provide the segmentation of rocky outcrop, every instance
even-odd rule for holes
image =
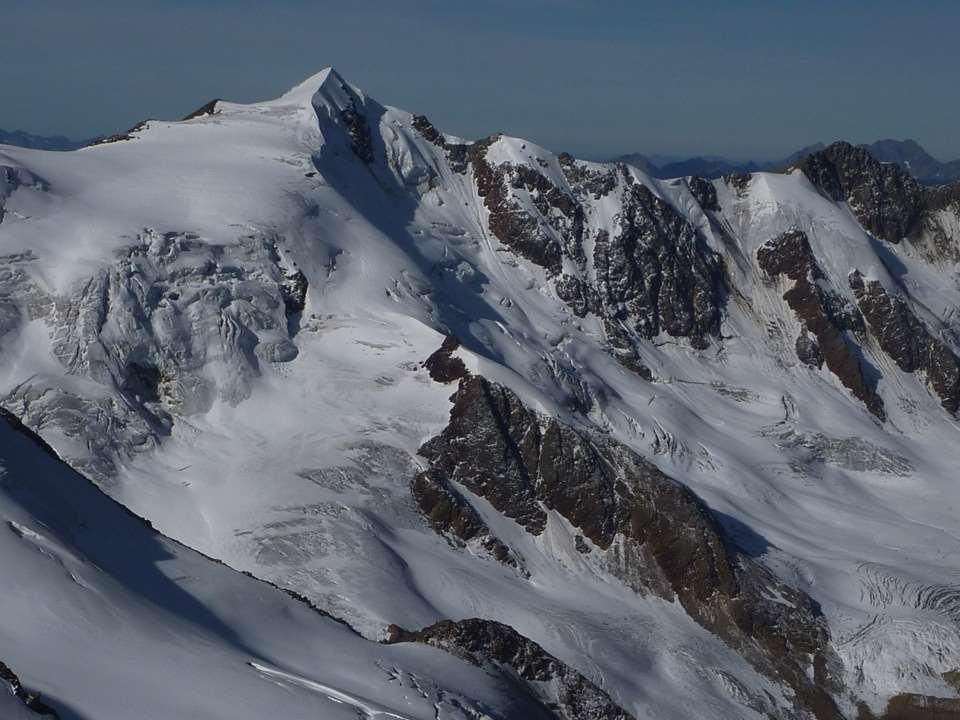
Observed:
[[[506,672],[515,677],[519,690],[527,693],[543,707],[545,716],[562,720],[632,720],[632,716],[614,703],[610,697],[591,681],[547,652],[540,646],[502,623],[475,618],[458,621],[442,621],[418,631],[407,631],[395,625],[390,626],[387,643],[417,642],[441,649],[477,666],[489,666],[493,671]]]
[[[468,544],[474,541],[501,563],[517,568],[522,567],[515,554],[505,543],[495,536],[463,494],[454,487],[445,475],[431,469],[417,474],[411,485],[412,495],[418,507],[436,532],[457,543]],[[453,382],[470,375],[462,360],[453,354],[461,345],[454,336],[447,336],[439,349],[423,363],[434,382],[446,383]]]
[[[822,368],[825,360],[817,338],[809,334],[807,330],[803,329],[795,340],[795,349],[798,359],[805,364],[812,367]]]
[[[859,325],[859,318],[846,308],[842,299],[825,291],[817,281],[824,277],[812,253],[806,234],[799,230],[791,230],[768,242],[757,250],[757,260],[761,269],[771,278],[784,277],[793,281],[793,286],[782,296],[804,327],[796,345],[798,358],[803,362],[819,367],[822,362],[878,419],[885,420],[885,410],[882,400],[876,392],[875,384],[868,376],[859,354],[859,349],[847,335],[846,331]]]
[[[420,448],[420,454],[429,460],[430,481],[455,483],[486,499],[494,508],[536,536],[545,531],[548,509],[558,512],[603,553],[612,572],[638,591],[678,599],[692,618],[733,646],[761,671],[784,680],[796,691],[799,703],[820,718],[839,718],[831,697],[829,636],[818,607],[810,598],[778,581],[773,575],[740,554],[705,504],[693,493],[618,442],[544,418],[528,409],[512,391],[476,375],[460,380],[447,428]],[[789,603],[776,602],[775,597],[789,598]]]
[[[557,510],[598,547],[608,549],[618,534],[627,534],[642,544],[649,543],[674,588],[693,597],[719,588],[731,591],[736,583],[728,565],[719,527],[699,499],[623,446],[604,438],[588,436],[556,421],[544,419],[526,407],[512,391],[475,375],[462,380],[453,399],[450,421],[441,434],[424,444],[418,452],[430,461],[431,471],[458,483],[486,499],[500,512],[516,521],[532,534],[540,534],[546,527],[546,509]]]
[[[428,141],[440,147],[445,147],[445,139],[443,135],[430,121],[425,115],[414,115],[412,119],[412,127],[423,137]]]
[[[747,172],[734,172],[723,176],[724,183],[739,197],[745,197],[748,191],[753,177],[751,173]]]
[[[97,138],[90,141],[89,145],[93,146],[128,141],[135,139],[136,134],[146,129],[150,120],[146,119],[141,121],[125,132],[116,133],[109,136]]]
[[[595,200],[599,200],[611,194],[616,188],[619,182],[619,176],[625,176],[626,170],[621,166],[601,166],[576,160],[570,153],[561,153],[557,159],[566,180],[574,194],[579,198],[589,198]]]
[[[374,160],[373,132],[368,121],[366,112],[369,106],[367,100],[360,95],[337,75],[333,72],[330,76],[330,81],[336,84],[342,99],[328,105],[326,111],[346,133],[351,150],[365,164],[370,165]]]
[[[849,282],[855,294],[859,308],[882,349],[894,360],[902,371],[909,373],[920,372],[948,412],[955,413],[960,409],[960,358],[943,342],[934,337],[924,323],[917,318],[904,298],[888,294],[880,282],[865,279],[857,270],[850,275]]]
[[[373,162],[374,156],[372,142],[372,133],[364,115],[353,106],[341,110],[341,117],[350,139],[351,147],[356,155],[364,162],[368,164]]]
[[[283,301],[285,315],[287,319],[288,333],[291,338],[299,332],[300,324],[306,305],[309,283],[307,278],[302,271],[297,268],[295,263],[290,267],[286,267],[275,242],[272,247],[270,258],[275,266],[281,269],[282,275],[278,283],[278,288]]]
[[[583,225],[582,209],[538,171],[525,165],[502,164],[494,165],[487,160],[487,150],[500,136],[493,136],[470,146],[470,157],[478,195],[482,198],[489,215],[488,224],[490,231],[500,242],[531,262],[543,268],[552,276],[561,271],[565,246],[575,254],[581,253]],[[536,217],[511,196],[511,191],[526,191],[538,213]]]
[[[448,336],[444,340],[440,348],[436,351],[424,362],[424,366],[428,371],[432,379],[437,382],[446,383],[456,381],[468,374],[465,364],[461,359],[452,354],[460,347],[459,341],[454,336]]]
[[[933,211],[949,209],[960,213],[960,181],[949,184],[933,187],[924,188],[924,206],[927,211]]]
[[[219,112],[216,108],[217,103],[221,101],[221,98],[216,98],[198,108],[184,117],[182,121],[188,121],[197,118],[210,115],[219,114]]]
[[[601,232],[594,241],[594,258],[598,312],[609,325],[626,327],[649,339],[663,332],[676,337],[687,337],[695,347],[706,347],[708,337],[717,335],[719,328],[724,284],[721,260],[702,243],[695,230],[673,207],[655,195],[644,185],[633,183],[624,193],[622,208],[613,234]]]
[[[923,189],[925,210],[921,228],[916,241],[924,255],[933,262],[952,263],[960,263],[960,234],[956,231],[960,224],[960,181],[951,184]]]
[[[691,176],[686,179],[689,190],[704,211],[720,211],[718,200],[716,188],[713,183],[698,176]]]
[[[868,151],[845,142],[837,142],[818,152],[810,154],[800,161],[799,166],[810,181],[832,200],[847,203],[865,229],[877,237],[892,243],[898,243],[916,230],[924,209],[924,192],[922,186],[900,165],[878,162]]]
[[[414,115],[412,121],[412,127],[425,139],[444,150],[449,164],[453,171],[460,174],[465,173],[468,167],[470,145],[465,143],[451,143],[447,141],[445,136],[432,124],[426,116],[420,115]]]
[[[598,307],[595,290],[588,283],[575,276],[563,274],[556,278],[554,282],[554,289],[558,297],[567,304],[576,316],[584,317],[592,310]]]
[[[22,684],[18,676],[4,663],[0,661],[0,683],[5,684],[11,693],[22,702],[24,706],[40,717],[59,719],[58,713],[41,699],[40,693],[27,690]]]
[[[450,422],[440,435],[430,440],[420,448],[419,453],[429,460],[432,471],[463,485],[472,492],[486,498],[499,511],[515,520],[529,531],[538,535],[546,526],[546,513],[540,505],[527,463],[529,454],[536,451],[539,440],[539,427],[537,417],[525,409],[511,392],[478,376],[472,376],[461,381],[456,392]]]
[[[725,288],[721,259],[702,242],[693,226],[670,205],[637,180],[624,165],[604,166],[580,162],[565,154],[557,157],[565,187],[560,187],[532,164],[492,163],[487,158],[489,148],[501,138],[494,136],[470,146],[470,157],[478,193],[489,213],[489,230],[505,246],[546,271],[553,279],[555,291],[577,316],[598,315],[618,358],[637,365],[636,343],[642,339],[652,339],[661,334],[688,338],[695,348],[706,348],[709,337],[718,335]],[[587,269],[587,217],[593,210],[592,203],[619,191],[620,210],[611,221],[592,231],[593,268]],[[716,207],[716,193],[710,184],[693,181],[707,206]],[[438,135],[424,124],[421,133],[439,143]]]
[[[517,568],[521,566],[512,550],[505,543],[495,536],[470,503],[451,484],[443,474],[428,470],[417,475],[411,485],[412,495],[418,507],[437,533],[458,544],[468,544],[475,541],[498,561],[506,565]]]

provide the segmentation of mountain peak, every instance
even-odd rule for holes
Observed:
[[[359,95],[359,90],[350,86],[331,65],[312,75],[283,94],[278,100],[285,102],[302,102],[313,101],[315,97],[319,95],[329,97],[333,95],[340,95],[351,89]]]
[[[862,145],[881,161],[902,163],[917,162],[929,163],[937,162],[918,142],[912,139],[897,140],[893,139],[883,139],[873,143]]]

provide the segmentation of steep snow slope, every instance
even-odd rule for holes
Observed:
[[[35,692],[63,718],[262,718],[266,716],[344,718],[452,718],[544,716],[544,709],[524,694],[507,674],[470,665],[440,651],[412,645],[383,646],[366,641],[350,629],[276,589],[231,570],[161,536],[64,465],[12,420],[0,417],[0,542],[5,582],[0,633],[4,655],[26,689]]]
[[[217,102],[208,112],[179,123],[151,122],[127,139],[61,155],[2,148],[8,190],[1,191],[0,362],[5,405],[108,493],[177,541],[304,595],[372,638],[384,638],[391,623],[413,630],[447,618],[483,617],[508,624],[596,682],[637,718],[794,717],[811,709],[794,685],[765,671],[758,658],[674,596],[636,587],[614,557],[625,538],[608,548],[593,543],[577,514],[551,507],[542,532],[533,532],[461,483],[453,488],[488,530],[466,541],[435,532],[409,485],[428,464],[417,449],[447,426],[453,385],[434,381],[421,363],[452,334],[468,371],[507,386],[533,411],[633,449],[702,497],[740,553],[819,603],[829,632],[828,676],[839,711],[852,718],[861,699],[879,711],[896,692],[953,693],[940,674],[958,669],[956,420],[949,412],[951,355],[957,351],[956,201],[950,195],[932,200],[840,150],[792,173],[658,181],[633,168],[580,162],[514,138],[496,136],[471,144],[440,133],[424,118],[380,105],[326,70],[276,100],[248,106]],[[911,364],[895,351],[897,323],[866,305],[848,279],[854,270],[905,305],[932,338]],[[779,275],[757,261],[763,247],[793,231],[805,238]],[[508,548],[515,564],[503,564],[480,539],[491,534]],[[910,237],[882,237],[892,214],[910,225]]]

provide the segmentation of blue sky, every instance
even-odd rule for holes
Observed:
[[[123,129],[146,117],[177,118],[216,96],[243,102],[271,98],[328,64],[380,101],[425,114],[446,131],[473,138],[500,130],[583,156],[598,157],[632,151],[674,154],[721,154],[744,158],[775,158],[815,141],[914,137],[941,159],[960,157],[960,41],[960,3],[946,0],[829,2],[659,0],[655,2],[563,0],[422,1],[189,0],[0,0],[4,50],[0,64],[0,127],[80,137]]]

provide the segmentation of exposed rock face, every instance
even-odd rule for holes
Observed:
[[[620,444],[600,437],[591,437],[558,422],[544,419],[525,407],[514,393],[481,377],[473,376],[463,379],[455,395],[450,422],[441,434],[423,445],[419,453],[431,461],[431,470],[459,483],[488,500],[500,512],[518,522],[534,535],[542,532],[546,524],[545,508],[557,510],[597,546],[607,550],[617,534],[627,534],[642,544],[649,543],[676,592],[704,597],[718,588],[732,593],[737,585],[729,566],[719,526],[697,497]]]
[[[452,481],[487,499],[493,507],[537,536],[546,528],[546,509],[556,510],[609,557],[608,566],[633,588],[678,599],[691,617],[735,647],[762,672],[784,679],[798,693],[798,702],[820,718],[839,718],[832,700],[828,667],[829,637],[820,611],[810,598],[780,583],[774,576],[738,554],[721,526],[700,499],[624,446],[608,438],[590,435],[530,411],[512,391],[474,375],[461,379],[448,426],[419,450],[430,462],[430,482]],[[471,527],[458,505],[449,524]],[[791,598],[787,605],[770,599],[777,596]],[[625,565],[621,554],[628,553],[631,561]]]
[[[12,694],[17,698],[30,710],[39,716],[57,719],[59,715],[52,708],[42,701],[40,693],[32,692],[23,687],[19,678],[6,664],[0,661],[0,684],[6,684]]]
[[[135,134],[140,132],[147,128],[147,126],[150,121],[149,118],[141,121],[125,132],[118,133],[105,137],[96,138],[90,141],[90,146],[106,144],[118,142],[129,141],[135,139]]]
[[[472,376],[461,382],[455,395],[450,423],[440,435],[424,444],[418,452],[431,461],[431,470],[462,484],[476,494],[487,498],[497,510],[507,515],[535,534],[541,533],[546,524],[546,514],[539,504],[535,487],[528,468],[528,458],[534,462],[540,439],[537,417],[525,409],[513,393],[480,377]],[[508,428],[514,432],[502,432]]]
[[[585,317],[593,308],[598,307],[594,290],[590,285],[579,278],[565,274],[558,277],[554,283],[554,288],[558,297],[565,302],[578,317]]]
[[[724,289],[723,269],[719,258],[703,244],[692,225],[667,203],[634,179],[623,165],[610,170],[577,161],[567,154],[558,158],[568,188],[558,187],[537,169],[524,165],[490,164],[486,155],[497,136],[474,144],[469,150],[478,192],[489,212],[489,229],[505,245],[552,275],[557,293],[579,317],[593,312],[602,318],[611,343],[629,358],[635,342],[631,336],[650,339],[663,332],[675,337],[687,337],[696,348],[706,347],[708,337],[718,334]],[[562,273],[565,267],[587,276],[584,245],[586,238],[585,219],[591,211],[591,204],[621,187],[621,210],[608,227],[597,230],[593,238],[593,274],[597,279],[591,283],[574,274]],[[704,202],[711,203],[708,189],[704,188]]]
[[[493,534],[474,508],[443,474],[431,469],[418,474],[411,485],[414,500],[435,531],[451,540],[469,543],[475,540],[498,561],[513,567],[521,566],[512,550]],[[461,358],[452,355],[459,346],[459,342],[455,337],[447,336],[439,349],[423,363],[434,382],[449,383],[470,376]]]
[[[360,160],[369,165],[374,159],[373,136],[361,103],[355,92],[344,83],[340,83],[340,88],[350,99],[349,105],[339,110],[340,122],[349,137],[350,147]]]
[[[933,211],[947,209],[951,209],[960,212],[960,180],[951,184],[934,187],[924,188],[924,202],[925,208],[929,211]]]
[[[697,176],[690,176],[687,180],[688,186],[692,194],[704,211],[719,211],[720,209],[718,202],[716,187],[709,181]]]
[[[288,328],[288,332],[291,338],[299,331],[301,318],[306,306],[306,302],[309,285],[307,278],[300,269],[290,268],[283,268],[283,276],[278,285],[283,302]],[[283,266],[283,262],[274,243],[270,259],[279,267]],[[288,352],[292,353],[295,348],[289,348]]]
[[[470,154],[477,191],[489,213],[489,229],[498,240],[531,262],[544,268],[553,276],[561,271],[564,243],[577,252],[582,238],[582,215],[577,204],[539,172],[524,165],[501,164],[496,166],[488,162],[486,155],[489,148],[499,137],[495,136],[471,145]],[[509,195],[511,190],[523,190],[530,195],[541,217],[536,217],[526,210]]]
[[[183,118],[183,122],[200,117],[217,114],[220,112],[216,108],[217,103],[222,100],[219,98],[215,98],[187,115]]]
[[[925,212],[918,241],[927,258],[935,262],[960,263],[960,236],[957,232],[958,222],[960,222],[960,181],[951,184],[924,189]]]
[[[466,172],[468,165],[469,144],[449,143],[441,132],[423,115],[414,115],[412,121],[413,128],[430,142],[445,150],[448,162],[453,171],[462,174]]]
[[[858,305],[870,328],[882,348],[897,364],[900,369],[907,373],[922,372],[927,382],[940,399],[943,406],[949,413],[956,413],[960,407],[960,360],[947,345],[933,336],[924,323],[915,316],[905,298],[889,295],[878,281],[866,280],[856,270],[849,278],[851,287],[855,293]]]
[[[859,320],[845,309],[841,299],[828,293],[816,281],[824,276],[813,256],[806,233],[793,229],[768,242],[756,251],[759,267],[770,277],[784,276],[795,282],[783,297],[805,329],[815,340],[815,349],[803,333],[797,342],[798,359],[808,364],[820,365],[821,360],[838,379],[881,420],[885,419],[885,409],[873,383],[868,378],[853,341],[848,338],[845,331],[856,325]]]
[[[458,380],[468,374],[467,370],[462,360],[451,354],[459,347],[459,342],[455,337],[447,336],[440,348],[432,354],[424,363],[432,379],[437,382],[446,383]]]
[[[675,337],[689,337],[694,347],[706,347],[708,336],[717,334],[719,329],[723,275],[720,260],[701,243],[694,228],[668,204],[653,194],[645,185],[633,184],[625,191],[616,234],[599,234],[595,241],[594,256],[599,312],[611,325],[624,324],[649,339],[663,331]]]
[[[745,172],[734,172],[723,176],[723,180],[734,192],[738,197],[744,197],[748,190],[753,177],[751,173]]]
[[[924,207],[924,194],[922,186],[903,168],[895,164],[881,163],[872,157],[868,151],[845,142],[837,142],[802,159],[799,166],[807,177],[831,199],[838,202],[847,202],[864,228],[879,238],[895,244],[910,235],[918,226]]]
[[[571,189],[578,198],[591,198],[595,201],[607,196],[615,190],[619,181],[617,177],[625,175],[625,169],[621,166],[615,166],[614,169],[592,167],[586,163],[580,162],[567,153],[561,153],[558,157],[559,164]]]
[[[795,343],[795,348],[798,359],[805,364],[817,368],[822,368],[825,359],[816,338],[812,336],[804,329],[798,336]]]
[[[443,135],[430,121],[425,115],[414,115],[412,121],[413,127],[428,141],[440,147],[444,147],[445,143]]]
[[[442,474],[428,470],[418,474],[412,483],[411,490],[416,503],[435,531],[451,540],[458,540],[465,543],[475,540],[499,562],[514,567],[520,567],[516,557],[509,547],[493,534],[470,503],[446,479]]]
[[[351,146],[356,155],[367,164],[371,163],[374,158],[371,130],[364,115],[354,107],[347,107],[342,112],[343,121],[351,140]]]
[[[770,241],[758,249],[757,256],[761,269],[770,276],[785,275],[794,281],[815,280],[824,276],[816,262],[809,244],[806,234],[798,230],[789,231]]]
[[[543,706],[546,716],[564,720],[632,720],[632,716],[616,705],[606,693],[585,677],[548,653],[540,646],[504,624],[482,619],[468,619],[459,621],[442,621],[418,631],[407,631],[394,625],[390,627],[389,643],[418,642],[442,649],[478,666],[489,665],[501,670],[506,668],[522,682],[521,688],[527,692]]]

